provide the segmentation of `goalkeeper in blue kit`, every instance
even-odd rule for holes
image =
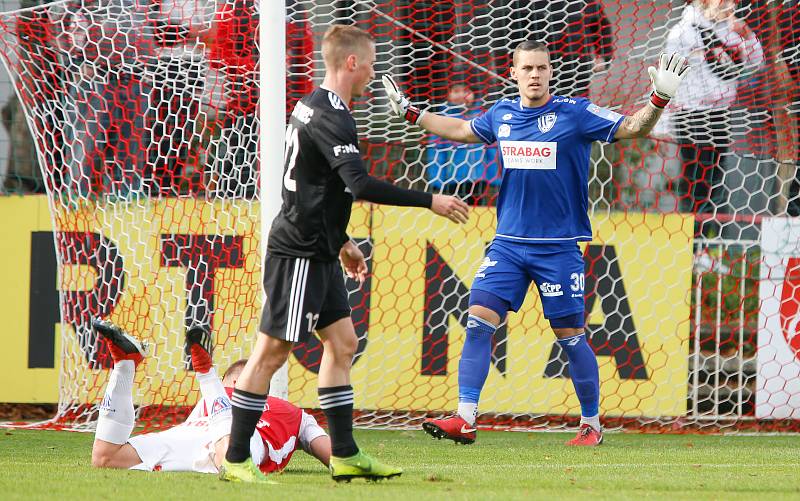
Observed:
[[[677,54],[661,55],[658,67],[648,69],[653,89],[648,103],[630,117],[596,106],[586,99],[551,95],[549,88],[553,74],[548,47],[540,42],[524,41],[514,49],[511,77],[518,83],[519,96],[499,100],[484,114],[469,121],[425,112],[412,105],[389,76],[383,76],[383,83],[394,112],[404,119],[446,139],[467,143],[496,143],[503,168],[503,178],[498,200],[496,235],[476,273],[470,294],[467,334],[458,369],[459,401],[457,415],[448,418],[427,420],[422,426],[425,431],[437,438],[445,438],[469,445],[477,439],[475,423],[479,397],[489,371],[492,336],[509,311],[519,311],[531,281],[538,287],[544,312],[560,345],[568,357],[570,374],[581,408],[581,425],[577,435],[567,445],[592,446],[601,444],[603,439],[599,415],[599,377],[596,357],[584,334],[584,263],[578,242],[592,240],[592,231],[588,215],[588,179],[590,148],[593,141],[609,142],[646,136],[654,126],[688,70],[685,58]]]

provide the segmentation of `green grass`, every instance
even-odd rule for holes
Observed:
[[[593,449],[568,449],[562,445],[569,435],[558,433],[521,433],[481,432],[475,446],[456,446],[450,442],[434,441],[420,432],[357,431],[357,440],[366,451],[406,468],[402,478],[376,484],[355,481],[350,484],[334,484],[323,467],[301,452],[296,453],[285,473],[274,477],[281,485],[259,486],[221,483],[215,476],[190,473],[145,472],[92,469],[89,463],[92,434],[0,429],[0,499],[110,499],[116,500],[177,499],[200,501],[211,499],[300,499],[314,501],[333,499],[405,500],[514,499],[758,499],[800,499],[800,436],[718,436],[607,434],[604,446]]]

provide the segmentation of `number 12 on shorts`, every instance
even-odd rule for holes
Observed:
[[[305,315],[307,322],[308,328],[308,333],[313,333],[319,318],[319,314],[313,314],[310,312]]]

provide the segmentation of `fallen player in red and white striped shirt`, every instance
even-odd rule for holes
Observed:
[[[165,431],[130,436],[134,427],[133,384],[136,366],[144,359],[145,353],[142,343],[108,321],[99,320],[93,323],[96,331],[105,341],[115,363],[99,411],[99,416],[92,453],[92,465],[96,467],[130,469],[150,471],[189,471],[205,473],[216,473],[228,447],[231,419],[230,393],[246,361],[241,360],[231,365],[221,380],[213,369],[211,356],[203,346],[203,338],[209,335],[204,328],[189,328],[186,337],[202,397],[185,422]],[[251,440],[251,453],[254,461],[263,473],[272,473],[285,468],[297,447],[301,448],[327,466],[331,452],[330,438],[313,417],[285,400],[270,396]]]

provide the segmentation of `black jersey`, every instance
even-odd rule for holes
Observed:
[[[347,238],[346,229],[350,218],[353,196],[336,169],[349,162],[363,163],[359,150],[355,122],[346,105],[336,94],[325,89],[317,88],[310,94],[302,98],[295,106],[286,130],[286,139],[281,211],[272,224],[268,242],[268,251],[273,255],[283,257],[300,257],[321,260],[335,260]]]
[[[275,257],[308,258],[314,260],[335,260],[347,238],[346,231],[354,198],[382,204],[431,208],[432,194],[406,189],[369,176],[360,155],[355,122],[345,104],[334,92],[319,88],[300,100],[293,111],[286,132],[286,139],[281,211],[273,222],[268,241],[268,252]]]

